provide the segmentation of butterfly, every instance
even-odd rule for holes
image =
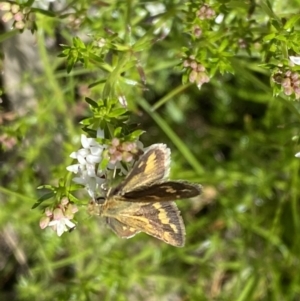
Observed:
[[[140,232],[144,232],[169,244],[178,247],[184,246],[185,240],[185,227],[179,210],[173,200],[194,197],[201,194],[202,189],[201,185],[184,181],[173,181],[168,179],[170,168],[170,149],[164,144],[153,144],[144,152],[123,181],[115,187],[108,190],[105,198],[100,197],[91,201],[88,207],[89,214],[103,216],[108,226],[121,238],[130,238]]]

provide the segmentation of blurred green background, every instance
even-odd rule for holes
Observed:
[[[147,2],[143,1],[81,1],[66,3],[58,2],[38,8],[53,12],[65,9],[59,17],[47,16],[42,12],[36,11],[37,32],[32,35],[27,29],[20,35],[2,22],[1,74],[2,99],[0,117],[0,300],[182,300],[300,300],[300,273],[299,206],[300,196],[299,159],[294,156],[300,151],[299,138],[300,104],[281,95],[274,97],[270,82],[270,73],[260,65],[267,54],[265,47],[254,53],[238,52],[229,59],[232,73],[216,73],[200,90],[193,84],[182,84],[182,71],[175,67],[180,63],[180,48],[192,45],[181,23],[187,16],[178,12],[186,6],[182,1]],[[166,6],[166,28],[171,31],[163,38],[136,55],[145,75],[147,90],[124,82],[121,91],[128,101],[132,115],[131,121],[147,132],[140,138],[145,146],[155,143],[166,143],[172,150],[171,178],[201,183],[204,188],[203,195],[194,199],[177,201],[186,225],[186,244],[184,248],[175,248],[142,233],[128,240],[122,240],[106,228],[102,219],[88,216],[85,205],[89,199],[82,191],[76,230],[59,237],[50,229],[41,230],[38,224],[43,212],[30,209],[43,192],[36,187],[49,183],[55,185],[66,173],[66,166],[71,164],[70,153],[80,148],[80,126],[78,122],[92,113],[84,100],[87,96],[96,99],[101,96],[101,85],[89,89],[87,86],[108,76],[95,65],[77,65],[70,74],[66,72],[66,59],[57,56],[61,51],[60,44],[72,45],[72,36],[79,36],[84,40],[90,38],[89,33],[105,36],[109,28],[131,41],[151,28],[150,4]],[[223,2],[227,5],[228,24],[219,33],[232,31],[232,35],[252,36],[251,29],[245,25],[256,19],[264,34],[268,34],[270,19],[260,9],[265,1],[240,1],[210,1],[218,9]],[[286,4],[272,3],[276,15],[287,17],[300,3],[294,0]],[[136,70],[129,75],[137,81],[142,81]],[[251,5],[258,5],[253,16],[248,15]],[[75,12],[71,23],[68,9]],[[154,111],[153,106],[163,101],[162,105]],[[133,27],[128,35],[127,22]],[[253,45],[262,41],[253,39]],[[200,42],[200,50],[206,46]]]

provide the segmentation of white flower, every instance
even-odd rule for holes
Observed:
[[[71,153],[70,158],[77,159],[78,163],[68,166],[67,169],[69,171],[76,174],[77,176],[73,178],[73,182],[84,185],[88,192],[91,197],[94,197],[96,192],[98,188],[105,180],[100,176],[104,176],[102,170],[98,170],[98,165],[102,160],[102,154],[103,150],[108,146],[104,145],[100,145],[94,138],[90,138],[84,135],[81,135],[81,143],[83,147],[76,152]],[[100,127],[97,131],[97,138],[104,138],[104,131]]]
[[[289,56],[291,62],[295,64],[296,65],[300,65],[300,57],[298,56]]]
[[[41,218],[40,223],[40,227],[41,229],[45,229],[46,227],[50,227],[55,231],[56,231],[58,236],[60,236],[65,232],[75,227],[75,224],[70,220],[74,218],[74,214],[79,211],[78,210],[77,206],[74,204],[69,202],[68,198],[63,198],[56,208],[52,209],[50,208],[46,208],[45,213],[45,215]]]
[[[64,232],[68,232],[70,228],[71,229],[75,227],[75,224],[69,220],[70,219],[64,217],[58,220],[54,220],[49,222],[48,226],[53,227],[53,228],[57,233],[58,236],[61,236]]]
[[[295,157],[300,158],[300,152],[299,152],[295,154]]]
[[[99,174],[99,171],[97,175],[94,172],[94,175],[90,173],[90,174],[86,171],[84,171],[80,173],[78,177],[74,177],[73,180],[75,183],[79,184],[84,185],[90,196],[93,198],[95,197],[95,193],[100,185],[104,183],[105,181],[105,179],[100,176],[104,174],[103,173]]]

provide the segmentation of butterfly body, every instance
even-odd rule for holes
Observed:
[[[201,193],[201,186],[183,181],[170,181],[166,180],[169,174],[170,156],[170,150],[163,144],[155,144],[150,147],[140,158],[129,173],[123,182],[108,192],[105,199],[91,202],[88,209],[91,214],[98,215],[105,217],[108,225],[117,235],[123,238],[129,238],[140,232],[144,232],[174,246],[183,246],[185,241],[185,227],[179,210],[173,201],[178,199],[194,197]]]

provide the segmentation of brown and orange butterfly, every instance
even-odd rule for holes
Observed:
[[[178,199],[194,197],[201,194],[201,185],[191,183],[184,181],[173,181],[167,180],[169,174],[170,164],[170,150],[165,144],[154,144],[148,148],[136,163],[123,182],[114,188],[109,190],[105,198],[99,198],[90,202],[88,209],[90,214],[103,216],[111,229],[121,238],[129,238],[140,232],[144,232],[174,246],[180,247],[184,246],[185,240],[185,227],[179,210],[173,201]]]

